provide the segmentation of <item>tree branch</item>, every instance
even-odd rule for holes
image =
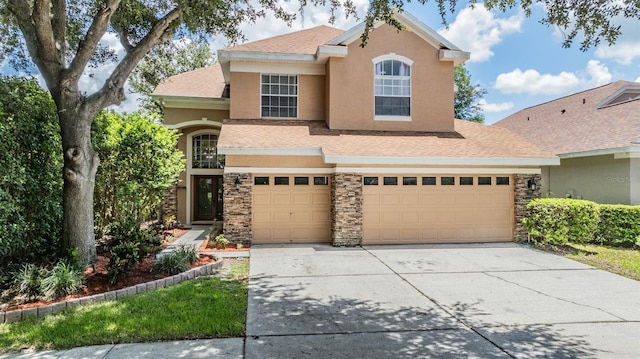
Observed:
[[[129,41],[128,38],[128,33],[124,27],[118,25],[112,24],[112,26],[116,31],[118,34],[120,42],[127,53],[131,51],[133,46]]]
[[[142,59],[153,47],[170,39],[174,35],[175,31],[170,31],[173,22],[181,18],[182,14],[182,8],[178,6],[156,22],[147,35],[139,42],[128,51],[122,61],[118,64],[101,89],[87,98],[84,105],[93,110],[98,110],[113,104],[119,104],[124,98],[124,91],[123,87],[128,77]]]
[[[67,19],[66,14],[66,0],[57,0],[53,2],[53,16],[51,20],[57,53],[57,57],[56,61],[61,64],[65,64],[65,57],[67,49],[66,36],[66,23]]]
[[[111,17],[115,12],[120,4],[121,0],[107,0],[102,8],[98,10],[83,40],[79,44],[78,49],[74,58],[69,67],[67,75],[69,83],[77,83],[78,80],[95,51],[102,37],[105,33],[109,25]]]

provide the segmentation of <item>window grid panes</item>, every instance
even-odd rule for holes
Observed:
[[[275,177],[274,180],[274,184],[277,185],[289,185],[289,177]]]
[[[403,177],[403,185],[407,186],[408,185],[417,185],[417,177]]]
[[[375,116],[411,116],[410,106],[411,100],[411,66],[400,61],[396,60],[386,60],[375,64],[374,82],[375,104]]]
[[[422,185],[436,185],[436,177],[432,176],[427,176],[429,177],[422,177]]]
[[[473,177],[468,177],[464,176],[466,177],[460,177],[459,182],[460,180],[460,185],[473,185]]]
[[[396,177],[384,177],[383,182],[384,185],[397,185],[398,183],[398,178]]]
[[[206,168],[210,169],[217,168],[224,168],[224,155],[217,155],[217,142],[218,136],[214,134],[203,134],[192,137],[192,168]]]
[[[509,177],[496,177],[496,185],[509,185]]]
[[[296,75],[261,74],[261,117],[284,118],[297,118],[298,96],[298,77]]]
[[[478,177],[478,185],[491,185],[492,181],[491,182],[491,177]]]
[[[314,177],[314,185],[328,185],[328,177],[324,176],[320,176],[322,177]]]
[[[363,181],[364,185],[378,185],[378,177],[371,177],[367,176],[363,178]]]
[[[269,177],[255,177],[254,180],[254,185],[269,185]]]
[[[441,185],[455,185],[455,177],[441,177]]]
[[[309,185],[309,178],[307,177],[294,177],[294,185]]]

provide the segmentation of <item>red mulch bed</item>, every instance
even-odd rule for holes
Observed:
[[[244,245],[241,247],[239,249],[237,244],[230,244],[226,245],[223,249],[220,245],[209,247],[209,242],[210,242],[207,238],[198,249],[198,251],[202,251],[206,252],[213,251],[223,251],[227,252],[227,251],[231,252],[236,251],[246,251],[250,250],[250,245]]]
[[[122,277],[114,284],[109,283],[107,276],[107,266],[110,259],[104,255],[98,255],[95,267],[95,273],[91,267],[85,271],[85,283],[82,288],[82,292],[52,301],[47,301],[43,300],[34,302],[11,306],[4,310],[8,310],[22,309],[42,306],[71,299],[83,297],[120,289],[152,281],[170,276],[169,274],[155,274],[151,273],[152,265],[154,259],[154,255],[150,255],[146,257],[129,272],[126,276]],[[190,269],[210,263],[215,262],[216,258],[210,255],[201,255],[198,261],[190,265]],[[167,246],[188,231],[184,229],[174,229],[163,232],[173,234],[173,238],[162,245]]]

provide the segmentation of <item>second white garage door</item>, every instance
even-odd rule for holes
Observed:
[[[328,177],[323,176],[303,175],[280,176],[268,175],[254,175],[252,224],[253,230],[253,243],[317,243],[330,241],[330,188]]]
[[[363,191],[363,243],[369,244],[378,243],[448,243],[513,241],[514,209],[514,195],[511,177],[502,175],[427,175],[421,176],[374,175],[364,176]]]

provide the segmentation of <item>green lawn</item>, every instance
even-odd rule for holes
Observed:
[[[577,253],[570,253],[565,255],[567,257],[598,268],[625,276],[636,280],[640,280],[640,250],[605,246],[591,245],[585,245],[571,244],[571,246],[578,250]]]
[[[16,323],[0,325],[0,352],[18,351],[25,348],[42,349],[59,349],[90,345],[133,342],[148,342],[168,340],[221,337],[236,337],[244,335],[247,304],[247,286],[248,262],[244,261],[230,266],[228,279],[209,277],[192,280],[170,287],[117,300],[77,307],[39,320],[30,320]]]

